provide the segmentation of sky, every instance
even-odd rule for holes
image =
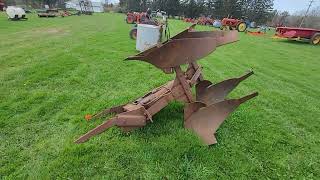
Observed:
[[[289,13],[293,13],[297,11],[304,10],[306,10],[310,2],[310,0],[274,0],[274,9],[276,9],[282,11],[288,11]],[[320,6],[320,0],[314,0],[313,6],[312,7]]]
[[[307,9],[308,5],[310,1],[311,0],[274,0],[274,9],[276,9],[282,11],[287,11],[292,14],[293,13],[297,11],[303,10]],[[312,7],[320,6],[320,0],[313,0],[316,2],[314,2]],[[109,2],[114,2],[112,3],[119,2],[119,0],[118,0],[109,0]]]

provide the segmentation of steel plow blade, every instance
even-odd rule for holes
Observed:
[[[197,38],[175,39],[171,40],[161,46],[156,48],[152,48],[151,52],[147,49],[148,53],[140,53],[140,55],[129,57],[125,60],[141,60],[149,63],[161,69],[172,68],[180,65],[194,62],[210,54],[216,49],[216,45],[217,39],[213,38],[206,37],[204,38]]]
[[[230,43],[238,41],[238,32],[236,31],[192,31],[186,30],[181,33],[173,37],[172,39],[176,39],[193,38],[206,38],[204,37],[216,38],[217,44],[217,46],[219,46]]]
[[[228,94],[234,89],[244,80],[251,76],[253,73],[254,75],[253,71],[251,71],[241,77],[229,79],[216,84],[211,84],[207,82],[199,83],[200,84],[196,86],[196,100],[205,104],[208,105],[214,104],[225,100]]]
[[[193,27],[192,25],[191,27],[173,37],[169,40],[165,42],[159,44],[134,56],[127,57],[126,60],[138,60],[147,62],[163,70],[179,66],[185,64],[192,63],[208,55],[214,51],[218,47],[222,45],[234,42],[238,40],[238,32],[236,31],[190,31]]]
[[[205,144],[209,145],[217,143],[217,141],[214,135],[216,131],[223,122],[229,115],[231,113],[241,104],[248,100],[253,98],[259,94],[256,92],[244,97],[238,99],[234,99],[226,100],[207,106],[200,102],[195,102],[190,104],[186,106],[185,111],[185,128],[190,129],[196,133]]]

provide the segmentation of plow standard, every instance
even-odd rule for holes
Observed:
[[[113,118],[107,120],[103,123],[82,136],[75,141],[77,143],[83,143],[93,136],[103,132],[107,129],[114,126],[120,127],[123,131],[127,132],[144,126],[149,122],[153,121],[152,117],[172,101],[179,101],[185,103],[184,114],[184,127],[196,133],[205,144],[209,145],[218,143],[214,135],[216,131],[226,118],[241,104],[258,95],[256,92],[238,99],[226,99],[227,95],[241,82],[253,74],[252,70],[240,77],[230,79],[214,84],[203,78],[202,69],[197,63],[197,61],[213,52],[218,47],[238,40],[236,31],[202,31],[198,32],[194,31],[192,27],[178,34],[164,43],[160,44],[134,56],[126,58],[129,60],[138,60],[147,62],[162,70],[167,74],[175,73],[175,79],[149,92],[143,96],[130,103],[106,109],[94,115],[86,118],[101,118],[110,114],[116,114]],[[185,64],[189,66],[184,72],[181,66]],[[195,86],[196,94],[194,98],[191,90]]]

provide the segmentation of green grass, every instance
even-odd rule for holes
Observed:
[[[18,22],[8,21],[3,13],[0,16],[0,148],[0,178],[17,179],[93,178],[100,179],[127,178],[138,179],[245,179],[320,179],[320,60],[319,56],[320,48],[304,43],[273,40],[269,37],[257,37],[241,34],[239,42],[218,48],[214,53],[198,62],[204,67],[205,78],[214,82],[241,75],[248,69],[253,69],[256,75],[243,82],[230,96],[240,97],[254,91],[259,91],[260,95],[253,100],[239,107],[225,122],[217,132],[218,144],[211,147],[203,146],[196,136],[183,128],[183,104],[173,102],[154,117],[154,122],[139,130],[126,135],[115,127],[81,145],[72,143],[76,138],[104,121],[102,120],[87,122],[83,119],[85,114],[94,113],[104,108],[129,102],[173,78],[149,64],[137,61],[123,62],[124,57],[135,54],[135,41],[129,39],[128,32],[132,26],[124,23],[124,14],[96,14],[89,16],[44,19],[28,14],[29,20]],[[180,21],[170,20],[172,35],[190,25]]]

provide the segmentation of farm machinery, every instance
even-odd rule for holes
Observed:
[[[246,31],[247,27],[247,25],[245,21],[237,19],[229,18],[223,18],[222,22],[221,20],[221,25],[220,29],[223,30],[238,30],[238,32],[242,32]]]
[[[189,23],[194,23],[192,24],[197,23],[197,20],[192,18],[191,18],[184,18],[183,21]]]
[[[94,11],[93,9],[92,2],[88,0],[81,0],[79,1],[80,9],[81,14],[90,15],[92,15]]]
[[[160,31],[161,35],[164,28],[166,36],[170,36],[170,33],[168,27],[168,23],[167,19],[166,12],[161,12],[162,21],[158,21],[158,19],[150,14],[151,11],[146,13],[140,13],[144,15],[143,16],[138,18],[135,25],[134,26],[130,31],[129,34],[130,38],[135,40],[137,37],[137,25],[140,24],[146,24],[151,25],[158,26],[162,27],[160,29],[161,33]]]
[[[206,17],[199,17],[197,21],[197,24],[200,25],[212,26],[213,24],[213,22],[214,20],[210,18]]]
[[[289,40],[305,41],[311,43],[309,44],[318,45],[320,44],[320,30],[307,28],[286,27],[277,27],[276,30],[275,38],[285,38]]]
[[[8,17],[9,20],[27,20],[26,15],[26,14],[23,8],[14,6],[8,6],[6,9],[6,13]]]
[[[94,115],[85,115],[86,120],[98,119],[111,114],[115,115],[77,139],[74,143],[82,143],[86,141],[90,138],[105,131],[113,126],[120,127],[123,131],[128,132],[146,125],[150,122],[156,121],[152,117],[172,101],[178,101],[185,104],[184,111],[184,127],[194,132],[207,145],[215,144],[217,141],[214,134],[219,127],[230,114],[241,104],[257,96],[257,92],[248,95],[238,99],[226,99],[227,95],[241,82],[253,74],[251,71],[239,77],[226,80],[215,84],[205,79],[202,72],[202,68],[198,65],[197,61],[205,57],[211,53],[217,48],[223,45],[234,42],[238,40],[237,31],[193,31],[193,26],[168,40],[134,56],[130,56],[125,60],[134,60],[143,61],[151,64],[162,71],[166,74],[171,74],[175,73],[175,79],[157,88],[156,88],[130,103],[106,109]],[[196,92],[194,97],[191,89],[195,87]],[[181,69],[183,64],[188,66],[186,70]]]
[[[0,11],[3,11],[3,9],[5,6],[4,0],[0,0]]]
[[[132,24],[136,23],[138,24],[146,18],[146,13],[144,12],[141,13],[137,12],[128,12],[127,14],[126,21],[128,24]]]
[[[38,13],[37,12],[38,17],[42,18],[45,17],[47,18],[52,17],[56,17],[60,16],[59,10],[57,9],[42,9],[37,11]]]

